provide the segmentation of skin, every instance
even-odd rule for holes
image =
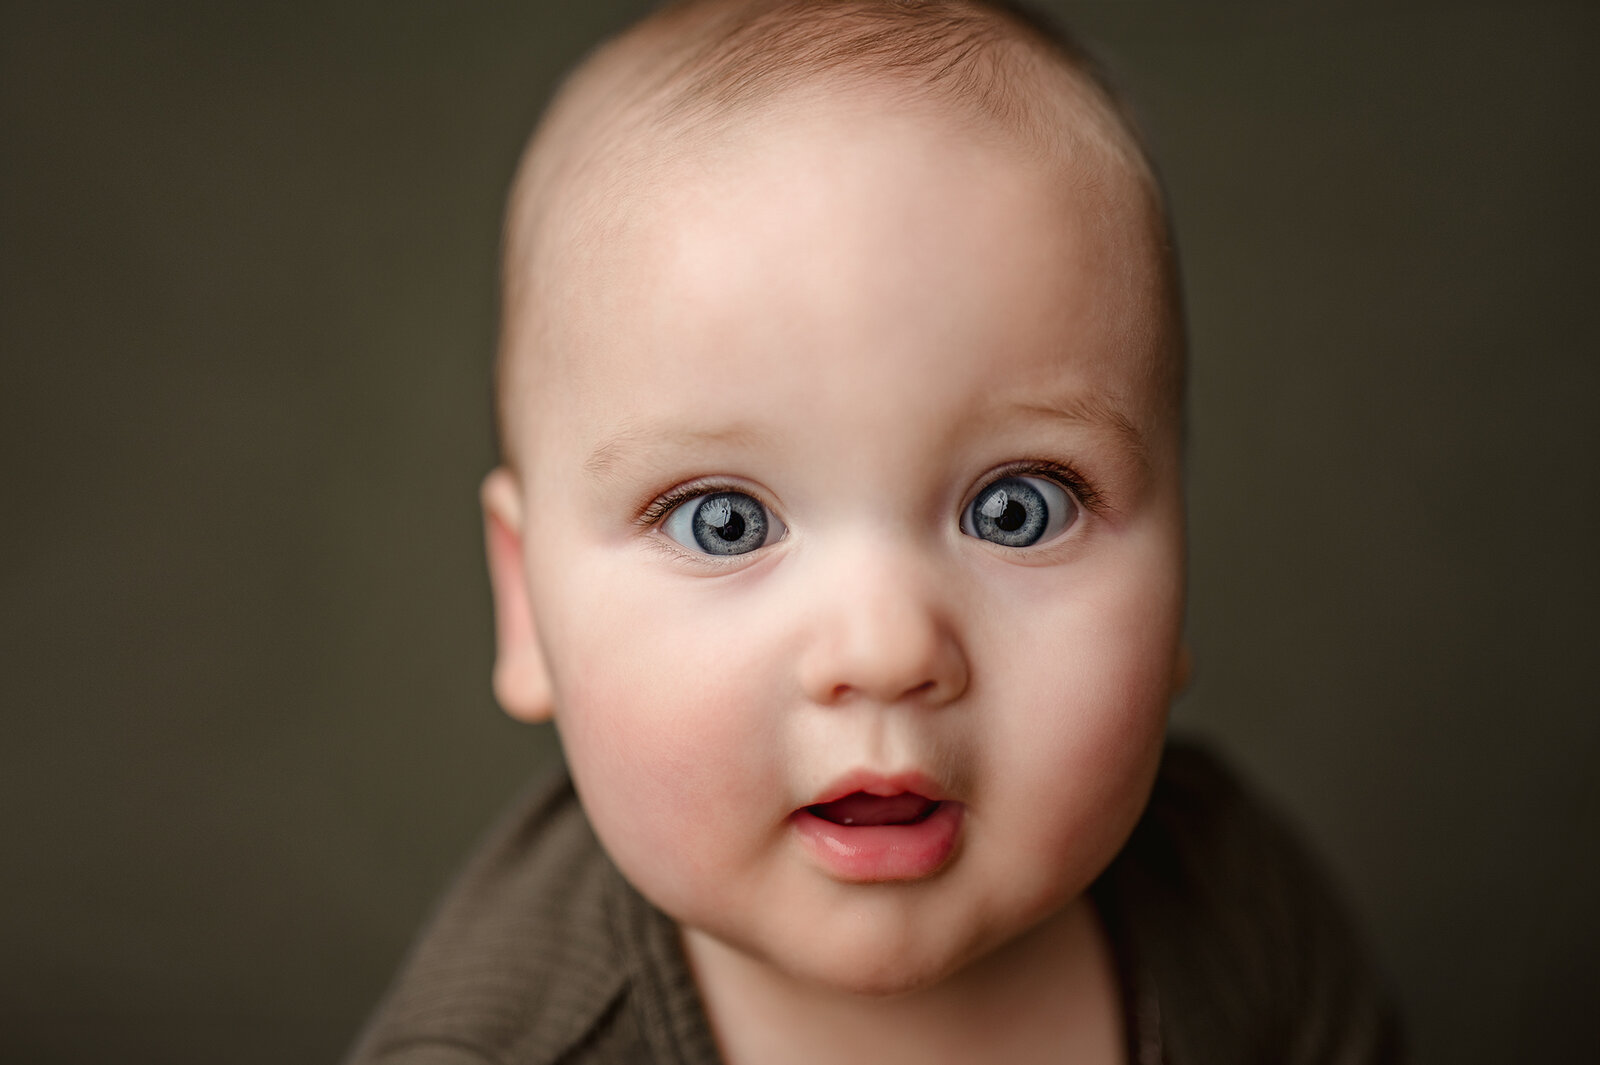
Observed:
[[[1184,542],[1176,424],[1149,371],[1174,341],[1164,265],[1142,188],[1102,159],[1045,159],[914,107],[808,96],[727,132],[703,153],[662,164],[614,212],[605,233],[547,244],[545,282],[511,313],[538,317],[538,328],[508,328],[525,368],[513,379],[514,465],[491,474],[484,489],[499,644],[496,691],[508,711],[529,721],[554,716],[579,795],[604,847],[639,892],[675,919],[724,1053],[730,1061],[833,1060],[1120,1060],[1120,1020],[1106,945],[1083,891],[1123,844],[1149,795],[1180,660]],[[956,852],[938,871],[915,879],[862,883],[838,876],[798,842],[794,816],[844,773],[920,771],[965,810]],[[1028,548],[1004,548],[964,532],[961,517],[981,489],[1018,461],[1070,467],[1087,486],[1064,533]],[[747,492],[786,527],[782,537],[749,554],[713,560],[640,516],[681,486]]]

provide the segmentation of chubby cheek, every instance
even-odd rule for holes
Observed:
[[[736,875],[741,858],[759,846],[762,829],[772,831],[785,812],[773,799],[781,790],[782,769],[772,762],[773,745],[767,736],[771,684],[750,661],[757,649],[730,645],[731,633],[708,639],[704,628],[666,612],[641,609],[599,625],[574,617],[565,630],[576,638],[548,640],[556,699],[556,721],[570,769],[593,826],[609,853],[632,882],[656,903],[670,908],[672,899],[702,892],[706,884]]]
[[[1010,664],[996,682],[996,697],[1005,710],[992,716],[983,777],[992,783],[987,810],[999,823],[995,837],[1014,853],[1034,856],[1039,891],[1081,891],[1115,855],[1143,809],[1159,760],[1168,712],[1181,611],[1181,593],[1168,568],[1126,569],[1101,585],[1089,580],[1048,606],[1041,604],[1033,637],[992,652]]]

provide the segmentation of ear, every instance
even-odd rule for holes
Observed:
[[[1185,692],[1192,680],[1194,669],[1194,657],[1190,645],[1184,639],[1179,646],[1175,661],[1172,682],[1172,695],[1174,699]]]
[[[523,511],[521,490],[511,472],[502,466],[489,473],[480,491],[484,513],[487,557],[494,606],[496,637],[496,657],[492,685],[497,699],[509,716],[525,722],[542,722],[553,715],[553,694],[545,658],[537,636],[526,577],[523,553]]]

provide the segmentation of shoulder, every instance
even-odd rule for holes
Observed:
[[[551,1062],[592,1036],[626,991],[627,976],[616,949],[607,909],[617,874],[595,840],[564,771],[555,771],[531,788],[491,832],[438,907],[346,1065],[468,1065]]]
[[[1388,1002],[1328,877],[1286,822],[1238,780],[1216,756],[1195,743],[1178,741],[1168,747],[1147,811],[1121,854],[1095,890],[1115,935],[1126,946],[1140,998],[1155,1017],[1142,1019],[1158,1026],[1165,1061],[1178,1065],[1212,1062],[1383,1063],[1399,1060],[1398,1042]]]

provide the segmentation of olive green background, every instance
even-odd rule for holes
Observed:
[[[499,203],[518,149],[559,71],[645,4],[8,3],[0,11],[0,418],[5,496],[0,582],[4,734],[0,750],[0,1060],[33,1063],[331,1062],[346,1046],[459,857],[518,783],[553,755],[551,736],[499,716],[488,690],[491,632],[474,489],[492,459],[487,412]],[[1061,5],[1102,49],[1144,113],[1175,201],[1193,323],[1191,632],[1200,672],[1175,721],[1214,738],[1323,850],[1406,1004],[1418,1061],[1600,1060],[1593,1006],[1600,996],[1597,638],[1596,200],[1599,17],[1587,3],[1209,4],[1129,1]]]

